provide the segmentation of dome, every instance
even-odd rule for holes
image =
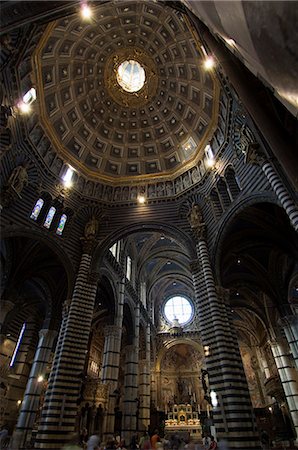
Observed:
[[[39,104],[38,123],[28,131],[32,135],[41,130],[54,144],[54,149],[60,157],[87,178],[114,186],[143,183],[148,181],[173,179],[198,164],[202,157],[206,145],[212,137],[217,124],[219,101],[219,86],[214,74],[203,69],[203,55],[200,42],[196,40],[191,28],[183,14],[163,4],[130,1],[105,4],[96,4],[93,8],[94,20],[84,23],[77,14],[50,23],[42,36],[33,57],[31,78],[36,79]]]

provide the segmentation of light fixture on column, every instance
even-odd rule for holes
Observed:
[[[213,407],[217,407],[218,403],[217,395],[215,391],[212,390],[210,393],[211,402]]]
[[[210,347],[207,345],[206,344],[203,348],[204,350],[204,354],[205,356],[209,356],[210,354]]]
[[[39,375],[37,379],[37,382],[40,383],[44,380],[44,379],[43,375]]]
[[[138,203],[141,204],[145,204],[146,200],[146,197],[144,189],[142,188],[139,192],[137,198]]]

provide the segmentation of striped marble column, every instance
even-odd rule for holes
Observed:
[[[136,432],[138,427],[137,420],[137,411],[139,399],[138,396],[138,375],[139,353],[139,335],[140,313],[140,305],[138,302],[135,306],[135,320],[134,341],[133,345],[130,345],[125,348],[125,356],[126,354],[125,363],[124,388],[123,417],[123,424],[122,428],[123,432],[123,436],[126,442],[130,442],[132,435]]]
[[[108,325],[104,327],[104,332],[105,338],[103,355],[102,376],[102,383],[108,384],[109,388],[108,401],[106,409],[106,414],[104,419],[103,432],[104,436],[114,434],[115,414],[114,410],[116,405],[120,358],[121,334],[121,327],[114,325]]]
[[[106,414],[104,419],[103,434],[106,436],[114,433],[115,417],[115,412],[114,410],[116,405],[120,360],[121,340],[123,317],[123,313],[125,290],[125,278],[119,282],[118,287],[117,309],[115,321],[115,325],[109,325],[104,328],[105,338],[102,367],[102,383],[105,383],[109,385],[109,394]]]
[[[137,355],[137,347],[134,345],[129,345],[125,347],[125,364],[124,387],[123,415],[122,423],[122,427],[123,437],[126,442],[130,442],[132,436],[136,431],[137,426],[136,421],[136,416],[138,396],[138,391],[137,374],[138,370]]]
[[[271,186],[282,206],[287,214],[292,225],[297,232],[298,230],[298,207],[287,190],[281,178],[270,161],[266,159],[259,149],[254,148],[250,147],[246,155],[246,162],[259,165],[262,169]]]
[[[150,324],[148,324],[146,330],[146,349],[145,347],[146,354],[146,358],[139,361],[139,396],[140,400],[139,423],[139,430],[141,431],[145,429],[148,430],[148,426],[150,425]]]
[[[287,349],[285,343],[280,340],[278,341],[270,341],[272,351],[278,371],[285,395],[288,407],[296,433],[296,439],[295,443],[298,444],[298,373],[292,362],[289,357]]]
[[[80,393],[85,362],[97,288],[97,282],[89,276],[89,272],[92,258],[91,254],[96,241],[91,237],[83,241],[83,251],[80,264],[68,313],[62,326],[57,345],[56,352],[50,376],[35,446],[41,449],[59,449],[74,437],[77,414],[77,403]]]
[[[219,401],[218,406],[213,409],[213,418],[216,429],[217,437],[227,441],[229,448],[243,449],[247,450],[260,448],[259,439],[255,426],[251,401],[235,331],[231,319],[225,290],[220,289],[216,290],[205,235],[205,226],[200,213],[196,219],[193,214],[190,224],[197,242],[196,246],[198,259],[191,266],[197,303],[200,332],[203,346],[209,346],[209,356],[206,356],[206,362],[209,378],[210,391],[215,391]]]
[[[298,317],[295,315],[288,315],[281,320],[281,323],[285,333],[286,338],[292,354],[295,364],[297,370],[298,368]]]
[[[16,428],[13,434],[12,441],[10,445],[10,449],[20,449],[25,447],[25,443],[30,441],[33,427],[36,415],[39,405],[40,397],[42,386],[42,380],[37,379],[45,373],[45,368],[49,360],[55,339],[57,335],[57,331],[55,330],[42,329],[39,333],[39,340],[35,354],[33,363],[28,380],[17,423]]]

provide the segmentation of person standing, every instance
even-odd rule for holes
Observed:
[[[156,450],[157,446],[157,442],[160,442],[160,437],[158,433],[158,430],[156,429],[155,428],[154,433],[151,437],[151,448],[154,450]]]
[[[209,450],[214,450],[218,449],[218,446],[216,441],[214,437],[215,436],[211,436],[210,438],[211,442],[210,440]]]
[[[205,435],[203,438],[203,449],[205,450],[209,450],[210,445],[211,441],[210,437],[206,434]]]

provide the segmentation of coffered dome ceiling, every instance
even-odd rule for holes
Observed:
[[[84,22],[78,14],[52,23],[48,26],[33,56],[34,78],[37,86],[39,102],[39,120],[41,126],[62,158],[89,177],[113,184],[145,181],[151,178],[160,179],[175,177],[197,164],[202,156],[204,147],[211,138],[217,124],[219,88],[217,82],[212,74],[203,70],[202,65],[203,58],[200,46],[193,34],[184,16],[170,7],[152,2],[124,2],[102,3],[95,7],[92,21]],[[135,92],[128,92],[120,86],[117,71],[123,61],[136,61],[145,70],[145,85]]]

